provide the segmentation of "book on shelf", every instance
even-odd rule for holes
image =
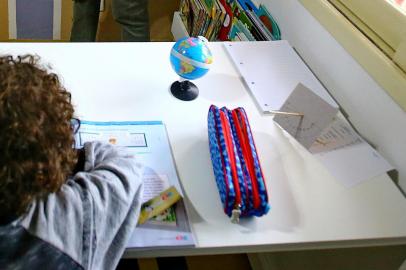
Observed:
[[[192,24],[193,14],[190,13],[190,9],[191,9],[190,5],[189,0],[181,0],[180,3],[179,14],[186,29],[188,33],[190,33],[192,29]]]
[[[185,1],[190,1],[190,9],[189,13],[191,17],[190,19],[191,23],[191,26],[189,34],[192,36],[195,36],[197,31],[200,18],[201,14],[200,13],[200,9],[197,0],[187,0]]]
[[[210,36],[208,37],[210,41],[216,40],[218,38],[218,34],[221,27],[225,19],[226,13],[226,11],[224,5],[218,0],[216,0],[217,12],[217,18],[215,23],[213,26],[213,30]]]
[[[220,22],[220,26],[216,33],[213,34],[213,39],[215,40],[217,34],[217,38],[222,41],[226,41],[229,40],[227,35],[228,35],[232,26],[233,14],[232,10],[230,6],[226,1],[227,0],[219,0],[220,3],[223,7],[225,11],[225,15],[223,19]]]

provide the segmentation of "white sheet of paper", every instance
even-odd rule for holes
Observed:
[[[325,129],[322,133],[316,140],[310,148],[309,151],[314,154],[322,152],[326,152],[331,151],[364,142],[362,139],[350,125],[344,121],[338,118],[334,118],[333,122]]]
[[[375,150],[364,140],[363,140],[345,119],[338,113],[338,108],[330,105],[316,95],[304,86],[299,84],[289,97],[281,109],[281,111],[294,112],[299,112],[304,114],[303,118],[297,116],[277,115],[274,117],[274,121],[290,134],[319,160],[335,178],[345,186],[350,187],[393,169],[391,165]]]
[[[325,130],[320,138],[320,141],[325,140],[326,144],[322,145],[316,142],[309,150],[328,170],[335,178],[347,187],[351,187],[364,181],[393,169],[391,165],[374,149],[364,140],[363,140],[343,117],[337,117],[333,122],[330,127]]]
[[[327,102],[301,83],[299,83],[294,89],[280,109],[283,112],[293,112],[302,113],[304,116],[297,116],[278,114],[274,116],[273,120],[281,127],[295,138],[300,143],[306,148],[310,148],[326,127],[332,122],[338,111],[338,106],[333,106]]]
[[[248,42],[227,42],[223,44],[225,48],[259,106],[263,112],[270,110],[279,110],[285,102],[298,83],[302,83],[308,87],[332,106],[337,106],[336,102],[332,99],[326,90],[286,40],[278,41]]]

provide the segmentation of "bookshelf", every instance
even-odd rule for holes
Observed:
[[[260,41],[281,40],[281,35],[279,26],[264,4],[258,5],[248,0],[181,0],[178,12],[175,11],[171,30],[175,40],[187,36],[203,36],[210,41]]]

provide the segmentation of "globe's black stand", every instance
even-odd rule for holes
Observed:
[[[197,86],[191,82],[187,80],[182,80],[184,81],[177,81],[173,82],[170,88],[173,95],[175,97],[181,100],[186,101],[190,101],[195,99],[199,95],[199,91]]]

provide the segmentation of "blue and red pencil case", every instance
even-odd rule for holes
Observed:
[[[231,217],[236,210],[241,217],[254,216],[260,217],[268,212],[270,208],[268,201],[268,196],[266,186],[255,145],[246,113],[243,108],[237,108],[231,111],[225,107],[221,109],[211,104],[208,114],[208,131],[210,151],[215,177],[223,206],[226,214]]]

